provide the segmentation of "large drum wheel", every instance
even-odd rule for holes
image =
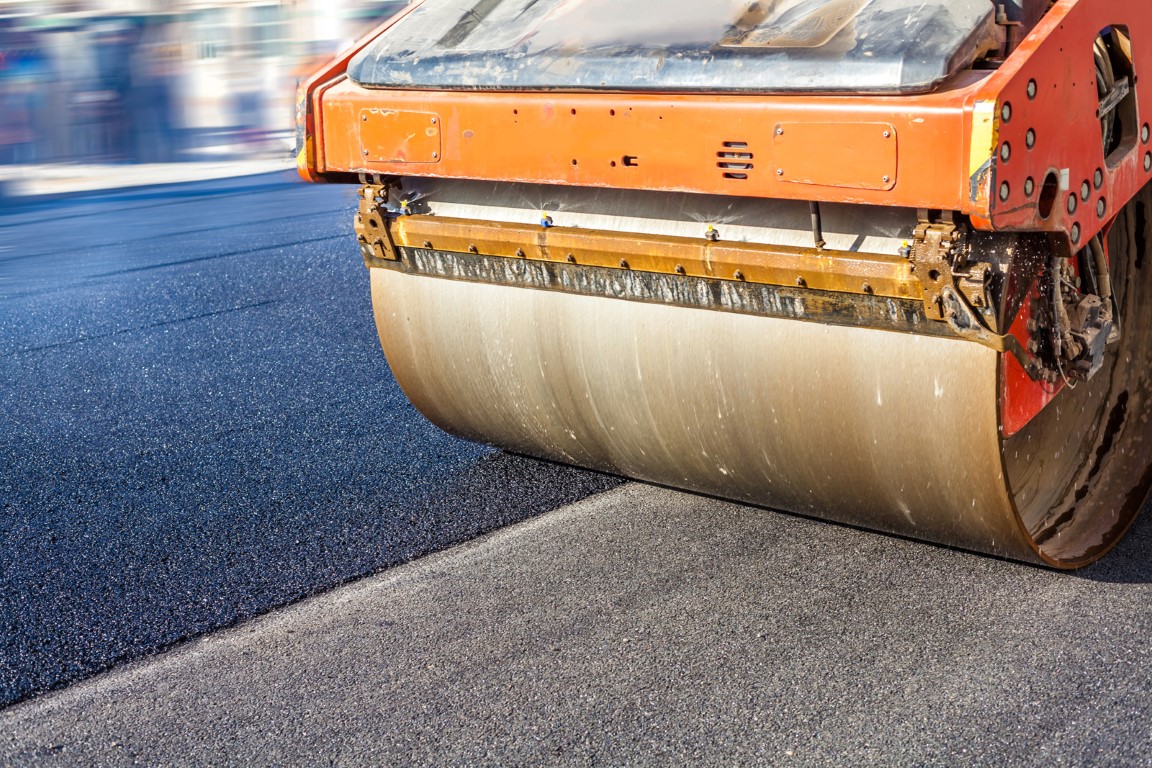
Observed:
[[[1144,505],[1152,483],[1152,218],[1152,186],[1146,188],[1122,210],[1108,233],[1107,246],[1122,336],[1112,345],[1102,369],[1089,381],[1064,389],[1057,398],[1017,434],[1003,441],[1007,480],[1023,525],[1042,560],[1052,565],[1074,568],[1092,562],[1110,549],[1122,537]]]
[[[1146,188],[1118,217],[1107,238],[1122,333],[1092,380],[1063,390],[1027,427],[1007,439],[1001,432],[1003,354],[965,339],[794,320],[437,276],[404,262],[371,269],[374,308],[381,341],[400,386],[427,418],[451,433],[507,449],[647,481],[1055,567],[1074,568],[1094,561],[1118,541],[1142,506],[1152,483],[1152,266],[1150,262],[1152,195]]]

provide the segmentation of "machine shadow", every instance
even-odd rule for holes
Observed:
[[[749,504],[717,496],[654,483],[643,483],[655,487],[761,510],[766,514],[776,514],[853,531],[866,536],[877,536],[906,543],[910,546],[961,553],[968,556],[1002,562],[1013,566],[1051,574],[1056,578],[1071,577],[1103,583],[1130,584],[1152,583],[1152,498],[1146,501],[1127,534],[1123,536],[1114,548],[1093,564],[1077,570],[1060,570],[1033,563],[1022,562],[990,554],[972,551],[945,544],[865,527],[838,520],[832,520],[768,506]]]
[[[1124,584],[1143,584],[1152,583],[1152,500],[1148,500],[1144,505],[1128,533],[1114,549],[1094,564],[1073,573],[1076,577],[1096,582]]]

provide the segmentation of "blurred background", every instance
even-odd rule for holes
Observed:
[[[401,0],[0,0],[0,166],[76,163],[167,163],[291,156],[295,85],[315,67],[407,3]]]

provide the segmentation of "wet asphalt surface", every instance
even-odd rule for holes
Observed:
[[[406,401],[388,371],[372,322],[367,276],[351,235],[354,188],[299,185],[291,173],[0,209],[0,705],[9,704],[279,606],[614,486],[617,479],[517,457],[451,438],[428,424]]]

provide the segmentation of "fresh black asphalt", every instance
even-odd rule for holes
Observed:
[[[375,335],[366,273],[352,237],[355,188],[297,185],[291,173],[26,205],[0,210],[0,705],[72,682],[108,667],[586,496],[617,484],[617,479],[520,458],[451,438],[425,422],[406,401],[391,376]]]
[[[1068,574],[535,462],[452,440],[422,421],[397,392],[373,337],[363,270],[351,245],[349,190],[299,187],[267,179],[186,188],[179,199],[158,193],[18,210],[0,220],[0,459],[0,677],[9,707],[0,711],[0,765],[441,765],[1152,766],[1152,519],[1146,512],[1126,539],[1098,565]]]

